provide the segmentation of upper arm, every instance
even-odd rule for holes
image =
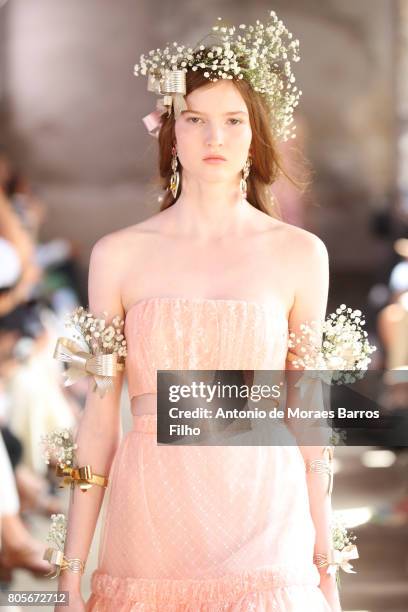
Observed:
[[[124,314],[120,292],[122,268],[121,252],[117,234],[109,234],[98,240],[93,247],[90,258],[88,284],[88,311],[97,318],[105,319],[107,325],[118,314],[123,320]],[[120,400],[123,378],[123,371],[119,372],[113,377],[113,387],[105,393],[104,397],[100,397],[94,388],[93,380],[89,380],[88,394],[85,409],[85,419],[90,425],[93,431],[103,434],[116,435],[115,433],[120,424]]]
[[[110,234],[103,237],[96,242],[91,253],[89,266],[88,285],[88,298],[89,310],[97,317],[105,318],[104,313],[108,313],[106,318],[110,320],[113,316],[118,315],[123,318],[124,314],[121,295],[121,254],[118,248],[118,240],[116,234]]]
[[[302,323],[310,323],[314,321],[321,325],[325,321],[329,286],[329,262],[327,249],[322,240],[310,232],[303,231],[297,242],[295,269],[295,296],[293,305],[289,315],[289,329],[297,334]]]
[[[326,314],[329,284],[329,262],[327,249],[322,240],[313,234],[302,230],[297,243],[295,286],[295,298],[289,317],[289,330],[301,339],[300,344],[289,351],[292,355],[288,355],[286,363],[286,370],[298,369],[292,364],[293,353],[300,356],[301,370],[303,367],[301,350],[306,349],[306,355],[312,355],[315,348],[319,348]],[[322,453],[328,444],[325,430],[316,429],[317,434],[322,434],[321,439],[316,433],[310,434],[314,421],[292,418],[288,422],[298,442],[303,458],[309,460],[322,457]],[[294,383],[298,379],[289,377],[286,399],[288,406],[298,406],[306,409],[324,407],[324,399],[322,395],[322,386],[311,386],[311,391],[302,396]],[[313,331],[310,338],[313,345],[307,346],[309,336],[303,333],[300,327],[303,323],[308,325]]]

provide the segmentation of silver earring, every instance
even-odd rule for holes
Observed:
[[[249,175],[252,162],[250,157],[248,157],[243,168],[242,173],[242,177],[240,181],[240,190],[241,194],[245,199],[247,196],[247,179]]]
[[[180,175],[177,169],[178,168],[178,164],[177,151],[175,146],[173,146],[172,151],[172,160],[171,165],[173,173],[172,173],[170,181],[170,189],[174,198],[176,198],[179,186],[180,179]]]

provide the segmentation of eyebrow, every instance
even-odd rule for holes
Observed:
[[[203,112],[187,109],[189,110],[185,110],[181,111],[181,114],[194,113],[192,114],[202,115],[206,116],[206,113],[201,113]],[[238,114],[248,115],[248,113],[240,110],[241,111],[235,111],[224,113],[226,116]]]

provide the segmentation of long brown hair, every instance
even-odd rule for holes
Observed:
[[[297,184],[284,170],[282,160],[273,137],[269,114],[265,103],[260,94],[254,91],[246,80],[231,80],[242,96],[248,108],[252,133],[251,152],[252,163],[249,175],[247,179],[247,200],[251,205],[275,218],[281,219],[278,203],[271,192],[270,187],[282,173],[293,183]],[[172,146],[175,141],[175,120],[173,111],[168,117],[167,112],[162,115],[162,121],[158,139],[159,143],[159,182],[165,193],[161,201],[160,211],[165,210],[176,202],[182,190],[182,169],[179,165],[180,182],[177,197],[173,198],[172,192],[168,189],[171,175]],[[201,87],[209,84],[209,80],[199,70],[195,71],[188,70],[186,74],[186,95]]]

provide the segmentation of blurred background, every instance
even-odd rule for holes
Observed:
[[[328,247],[331,271],[329,313],[342,302],[365,313],[370,340],[379,347],[372,357],[372,368],[408,368],[408,79],[408,0],[274,0],[207,0],[205,10],[201,1],[145,1],[73,0],[63,3],[52,0],[0,0],[0,427],[0,506],[1,524],[0,581],[2,589],[53,589],[56,585],[45,578],[42,556],[51,513],[66,511],[68,491],[59,489],[52,470],[41,457],[40,436],[54,429],[78,426],[87,387],[62,388],[61,374],[52,358],[56,338],[64,331],[63,316],[77,305],[87,305],[86,285],[90,250],[100,236],[143,219],[158,211],[157,144],[144,127],[141,119],[155,108],[156,97],[146,90],[146,79],[133,77],[133,66],[143,52],[175,40],[191,46],[204,37],[219,16],[233,25],[264,20],[272,8],[300,41],[302,60],[295,68],[302,96],[296,121],[298,138],[282,147],[288,170],[303,177],[302,156],[306,159],[312,185],[304,194],[281,179],[274,189],[284,220],[317,233]],[[333,505],[356,535],[360,558],[353,563],[356,574],[341,573],[341,600],[345,612],[406,612],[408,608],[408,449],[365,447],[336,448]],[[390,378],[391,410],[408,411],[407,385]],[[96,540],[88,564],[85,585],[95,565]],[[129,406],[124,392],[123,409],[125,424]]]

